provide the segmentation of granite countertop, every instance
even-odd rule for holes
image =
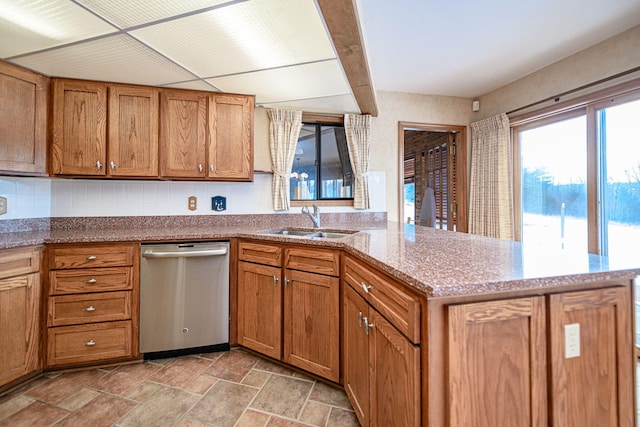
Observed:
[[[308,244],[341,249],[358,256],[406,283],[428,297],[448,297],[541,288],[615,279],[628,280],[640,274],[640,260],[634,265],[610,266],[607,258],[594,255],[572,256],[561,251],[543,251],[525,256],[519,243],[392,222],[338,218],[334,221],[323,221],[323,230],[352,230],[356,233],[337,239],[310,239],[306,237],[275,235],[266,232],[288,226],[299,227],[300,223],[291,225],[285,216],[279,220],[245,222],[241,224],[225,223],[212,224],[174,221],[163,224],[140,223],[127,225],[107,223],[100,226],[74,223],[63,227],[58,226],[47,230],[0,233],[0,249],[43,244],[133,241],[146,242],[230,239],[236,237],[278,242]]]

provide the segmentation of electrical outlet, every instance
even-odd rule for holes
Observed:
[[[568,324],[564,326],[565,330],[565,357],[566,359],[578,357],[580,356],[580,323],[575,323],[573,324]]]
[[[7,198],[3,197],[0,197],[0,215],[8,213],[7,212]]]
[[[197,208],[197,197],[195,196],[190,196],[188,199],[188,209],[192,211],[195,211]]]

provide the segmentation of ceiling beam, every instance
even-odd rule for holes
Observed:
[[[377,104],[363,43],[358,17],[355,0],[317,0],[321,12],[339,58],[362,114],[378,115]]]

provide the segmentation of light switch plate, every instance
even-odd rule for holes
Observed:
[[[7,198],[3,197],[0,197],[0,215],[8,213],[7,212]]]
[[[578,357],[580,356],[580,323],[575,323],[573,324],[568,324],[564,326],[565,332],[565,357],[566,359]]]

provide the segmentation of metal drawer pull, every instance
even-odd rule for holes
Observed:
[[[288,284],[290,283],[290,280],[289,279],[285,277],[284,281],[285,287],[289,285]]]
[[[94,306],[90,306],[82,309],[84,310],[82,311],[88,312],[92,312],[96,310]]]
[[[368,321],[366,317],[364,317],[364,321],[365,331],[366,335],[369,335],[369,329],[373,328],[375,325],[372,323],[368,323]]]
[[[363,288],[364,292],[368,294],[372,288],[372,286],[368,285],[367,285],[363,282],[361,282],[362,290]]]
[[[278,279],[274,274],[273,279],[274,286],[277,286]]]
[[[363,316],[362,312],[359,312],[358,319],[359,327],[362,327]]]
[[[111,161],[110,163],[110,167],[113,171],[114,169],[115,171],[116,165],[114,161]]]
[[[211,172],[213,173],[215,169],[213,164],[210,164],[210,172]]]
[[[84,346],[90,346],[88,347],[95,346],[95,344],[96,344],[94,340],[90,340],[90,341],[84,343]]]
[[[102,164],[99,160],[96,162],[96,166],[99,171],[102,167]]]
[[[84,283],[87,284],[94,284],[98,281],[97,280],[93,278],[91,279],[85,280]]]
[[[84,258],[88,261],[95,260],[97,259],[97,256],[88,256]]]
[[[203,170],[203,165],[201,164],[199,164],[198,167],[199,172],[202,173],[204,169]]]

